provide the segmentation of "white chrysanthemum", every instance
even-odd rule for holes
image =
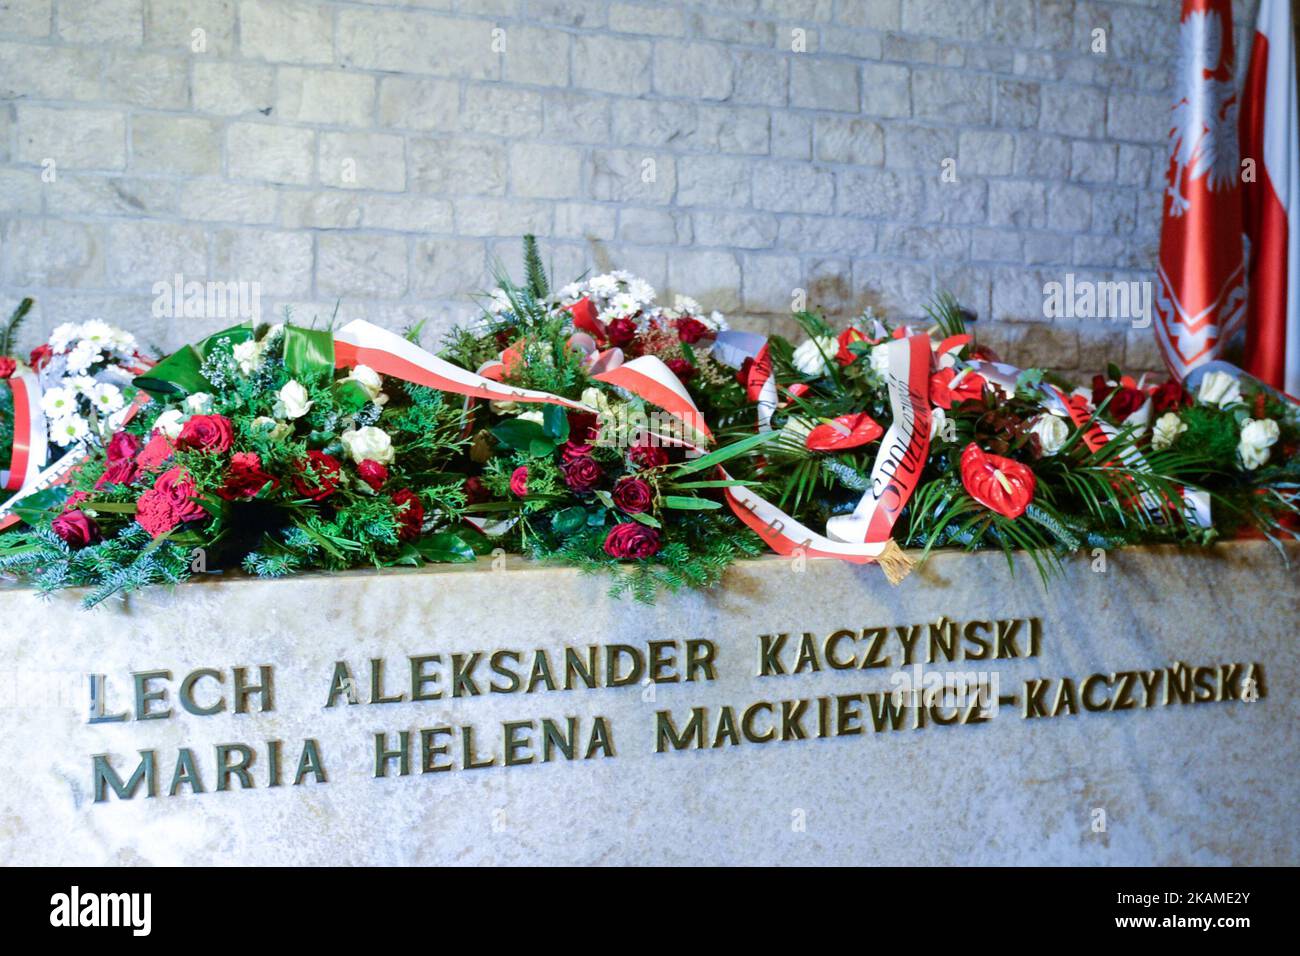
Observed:
[[[605,274],[592,278],[588,284],[591,293],[606,298],[613,297],[619,290],[619,284],[617,279],[613,275]]]
[[[675,296],[673,308],[678,314],[690,315],[698,318],[703,309],[698,302],[689,296],[679,294]]]
[[[81,327],[74,323],[61,323],[51,333],[48,343],[54,353],[60,353],[68,349],[74,341],[81,337]]]
[[[92,405],[100,415],[112,414],[123,407],[125,400],[121,389],[111,383],[102,382],[94,384],[88,395]]]
[[[76,394],[74,390],[70,388],[56,387],[43,392],[41,399],[41,408],[48,419],[55,420],[75,414],[78,408]]]
[[[66,355],[66,371],[72,375],[83,375],[101,358],[101,351],[98,346],[89,340],[83,339],[74,346]]]
[[[816,377],[823,375],[828,371],[828,358],[836,353],[837,347],[833,336],[820,336],[806,340],[794,350],[791,363],[803,374]]]
[[[567,284],[559,290],[559,296],[563,301],[577,300],[581,298],[583,293],[583,288],[581,284],[575,282]]]
[[[60,446],[71,445],[86,437],[89,432],[89,426],[87,421],[79,415],[69,415],[55,421],[50,428],[50,439]]]
[[[729,323],[723,314],[717,310],[713,310],[707,318],[701,315],[696,316],[698,320],[715,331],[725,331],[729,330]]]
[[[612,297],[607,307],[601,314],[601,318],[605,320],[630,317],[640,311],[640,302],[628,293],[620,292]]]
[[[634,277],[628,281],[627,293],[641,304],[646,305],[652,303],[655,298],[655,290],[648,282],[640,278]]]
[[[83,375],[66,378],[63,380],[62,387],[75,391],[78,394],[90,397],[98,382],[94,377]]]
[[[102,350],[110,349],[113,345],[114,329],[106,323],[100,320],[89,320],[81,326],[80,335],[81,339],[92,342],[97,347]]]
[[[136,351],[137,343],[135,336],[127,331],[115,327],[111,330],[110,343],[111,347],[121,353],[127,355],[131,355]]]

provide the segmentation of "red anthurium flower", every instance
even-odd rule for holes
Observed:
[[[816,451],[840,451],[860,446],[877,440],[883,433],[883,428],[865,412],[842,416],[813,428],[805,440],[806,448]]]
[[[985,452],[974,443],[970,443],[963,451],[961,459],[962,481],[968,493],[977,501],[992,510],[1009,518],[1017,518],[1024,512],[1033,498],[1037,479],[1028,467],[1014,460]]]
[[[981,398],[986,383],[985,379],[977,373],[967,370],[959,372],[951,368],[944,368],[930,377],[930,396],[932,403],[944,409],[949,409],[954,405],[968,400]]]
[[[861,330],[850,327],[841,332],[837,338],[838,350],[836,354],[836,360],[842,366],[848,366],[862,356],[850,350],[850,345],[855,342],[867,342],[867,337]]]

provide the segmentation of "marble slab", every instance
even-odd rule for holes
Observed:
[[[46,599],[17,587],[0,587],[0,862],[8,864],[1097,864],[1300,864],[1297,548],[1288,566],[1268,543],[1240,542],[1193,554],[1166,548],[1130,549],[1075,561],[1046,591],[1027,564],[1011,575],[1001,555],[940,554],[894,589],[876,568],[769,558],[739,565],[718,592],[663,597],[653,608],[607,597],[602,579],[526,564],[311,576],[278,581],[215,577],[85,613],[72,593]],[[999,686],[995,697],[926,709],[899,697],[900,729],[890,729],[889,692],[931,674],[966,673]],[[133,796],[119,798],[104,766],[126,783],[151,752],[156,796],[143,772]],[[394,752],[407,732],[407,774],[395,756],[376,777],[376,735]],[[764,675],[761,636],[790,635],[765,666],[802,672]],[[948,649],[998,652],[1001,657],[947,661]],[[596,687],[587,687],[580,667],[596,644]],[[254,690],[270,666],[271,698]],[[907,667],[904,638],[914,639],[915,657]],[[246,789],[237,767],[251,754]],[[93,713],[133,718],[90,722]]]

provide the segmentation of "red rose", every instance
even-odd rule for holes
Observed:
[[[118,431],[113,435],[108,443],[106,450],[108,461],[115,462],[120,460],[133,458],[140,450],[142,443],[140,437],[125,431]]]
[[[161,433],[155,431],[139,455],[137,463],[141,470],[150,471],[157,471],[174,453],[175,449],[168,438]]]
[[[712,335],[712,330],[702,322],[689,316],[677,319],[676,324],[676,330],[680,341],[690,345],[696,344],[702,339]]]
[[[603,478],[604,474],[599,464],[589,457],[582,457],[562,464],[562,470],[564,479],[569,488],[578,493],[590,492]]]
[[[946,368],[931,376],[930,387],[930,397],[933,403],[941,408],[948,409],[965,401],[980,398],[986,383],[984,378],[977,373],[968,371],[954,384],[958,374],[954,369]]]
[[[528,466],[520,466],[513,471],[510,481],[510,490],[519,497],[523,497],[527,495]]]
[[[399,539],[406,541],[418,538],[421,532],[424,518],[424,510],[421,502],[417,495],[409,489],[402,489],[391,495],[391,500],[397,508],[397,517],[399,528]]]
[[[17,368],[17,362],[13,359],[7,356],[0,356],[0,380],[8,379],[13,375]]]
[[[837,339],[838,347],[835,360],[842,366],[848,366],[863,356],[852,351],[850,347],[852,343],[868,341],[866,335],[858,329],[850,327],[841,332]]]
[[[684,383],[690,380],[696,373],[696,368],[691,363],[684,359],[680,358],[670,359],[665,363],[672,372]]]
[[[1190,404],[1189,397],[1179,380],[1170,379],[1159,387],[1152,393],[1153,411],[1158,415],[1175,410]]]
[[[571,439],[569,440],[580,443],[589,444],[595,441],[599,433],[598,415],[591,413],[570,411],[567,416]]]
[[[294,464],[300,474],[293,476],[292,481],[297,492],[301,495],[315,501],[323,501],[335,492],[338,488],[342,472],[340,461],[320,451],[313,450],[308,452],[306,460],[300,460]]]
[[[173,468],[158,477],[152,489],[145,491],[137,500],[136,520],[154,538],[162,536],[183,522],[199,519],[206,514],[202,506],[192,500],[196,493],[192,478],[180,468]]]
[[[590,457],[593,448],[592,444],[578,443],[571,439],[561,446],[561,457],[564,462],[568,462],[583,458]]]
[[[658,530],[636,522],[627,522],[615,525],[607,535],[603,547],[606,553],[617,559],[642,559],[651,557],[660,550],[660,538]]]
[[[669,458],[667,451],[661,446],[655,445],[642,444],[633,446],[629,449],[628,456],[629,461],[641,469],[645,469],[662,466],[668,464]]]
[[[137,464],[130,458],[121,458],[114,460],[110,458],[108,465],[95,483],[95,490],[101,490],[110,485],[127,485],[134,481],[138,473]]]
[[[217,492],[224,500],[232,500],[255,497],[269,481],[272,490],[279,486],[278,480],[263,470],[259,454],[249,452],[241,452],[233,454],[223,487]]]
[[[1116,393],[1107,406],[1107,410],[1115,421],[1121,423],[1143,406],[1147,398],[1145,393],[1135,388],[1110,385],[1102,375],[1095,375],[1093,381],[1093,393],[1092,398],[1094,406],[1099,407],[1112,393]]]
[[[389,478],[389,472],[386,466],[381,463],[371,459],[363,459],[356,467],[357,474],[372,490],[377,492]]]
[[[624,512],[630,514],[642,513],[650,509],[653,499],[653,495],[650,485],[642,479],[633,477],[623,477],[616,483],[612,496],[614,503]]]
[[[611,345],[617,347],[623,347],[629,344],[636,338],[638,331],[636,324],[629,318],[618,318],[609,322],[606,328],[606,336]]]
[[[61,539],[73,548],[81,548],[99,539],[99,531],[95,523],[80,510],[69,510],[63,512],[52,521],[51,530]]]
[[[40,371],[50,361],[53,356],[53,352],[51,348],[48,344],[42,344],[30,352],[29,364],[33,370]]]
[[[194,415],[186,421],[176,441],[176,448],[181,449],[188,449],[212,453],[223,453],[229,449],[233,441],[233,428],[229,419],[220,415]]]
[[[490,500],[490,493],[479,477],[468,477],[464,483],[464,488],[467,504],[475,504]]]

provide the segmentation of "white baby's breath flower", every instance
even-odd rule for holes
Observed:
[[[89,432],[89,426],[87,420],[78,415],[71,415],[56,420],[50,428],[50,439],[60,446],[70,445],[84,438]]]
[[[54,420],[74,414],[78,409],[75,391],[69,388],[57,387],[45,391],[41,397],[41,404],[42,410],[47,418]]]
[[[383,464],[389,464],[394,460],[395,455],[390,436],[382,430],[372,426],[367,426],[362,428],[343,432],[340,439],[353,461],[358,463],[368,459]]]
[[[1247,418],[1242,422],[1238,450],[1244,466],[1248,470],[1256,470],[1270,458],[1270,449],[1280,438],[1280,430],[1277,422],[1271,419],[1256,420]]]
[[[168,409],[160,414],[154,422],[153,428],[172,441],[178,437],[188,417],[177,409]]]
[[[308,393],[304,386],[295,380],[290,380],[277,392],[277,401],[274,408],[274,413],[277,418],[292,420],[300,418],[307,414],[314,403],[308,399]]]
[[[265,431],[267,437],[273,441],[280,441],[292,434],[292,427],[287,424],[265,416],[260,416],[253,419],[252,426],[256,429]]]
[[[836,353],[837,347],[833,336],[819,336],[807,340],[795,349],[792,358],[792,364],[803,374],[815,377],[823,375],[829,370],[828,358]]]
[[[1187,431],[1187,426],[1176,412],[1167,412],[1159,417],[1153,425],[1151,444],[1153,450],[1162,451],[1170,448],[1181,434]]]
[[[1241,394],[1239,382],[1230,374],[1218,371],[1213,371],[1205,374],[1200,383],[1197,398],[1203,404],[1214,405],[1225,407],[1241,400]]]

